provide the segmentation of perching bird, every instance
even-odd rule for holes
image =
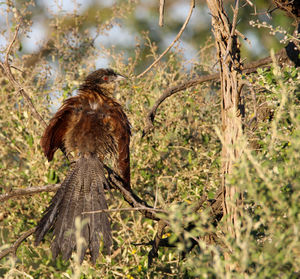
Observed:
[[[113,100],[112,95],[116,82],[125,78],[110,69],[99,69],[87,76],[85,80],[79,89],[79,94],[66,100],[51,120],[41,139],[41,145],[45,155],[51,161],[55,152],[59,148],[75,155],[76,161],[53,198],[50,205],[46,210],[35,231],[35,245],[39,244],[49,230],[53,228],[53,234],[54,238],[51,246],[54,259],[60,252],[64,260],[68,260],[76,247],[75,228],[75,218],[79,216],[82,221],[81,236],[84,240],[80,254],[81,263],[88,248],[90,253],[92,262],[95,262],[99,254],[99,243],[102,236],[105,247],[109,250],[112,244],[111,228],[108,213],[100,210],[107,209],[104,190],[107,185],[103,165],[104,160],[109,157],[113,159],[116,171],[124,181],[126,188],[130,190],[130,159],[129,154],[130,132],[130,124],[120,104]],[[81,214],[92,211],[99,211],[92,214]]]

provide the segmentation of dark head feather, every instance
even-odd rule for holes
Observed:
[[[109,68],[107,69],[99,69],[93,72],[86,77],[82,85],[84,87],[88,86],[89,87],[100,86],[104,84],[106,84],[124,79],[124,78],[122,75],[118,74],[111,69]]]

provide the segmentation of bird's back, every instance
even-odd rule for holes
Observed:
[[[85,92],[74,98],[77,98],[77,103],[73,103],[72,116],[65,135],[63,141],[67,152],[74,152],[75,155],[96,154],[101,158],[105,158],[108,154],[112,155],[116,153],[116,141],[114,135],[116,132],[112,126],[111,119],[116,109],[109,101],[107,97],[100,96],[96,96],[92,93],[88,94]]]

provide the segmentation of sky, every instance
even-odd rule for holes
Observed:
[[[97,45],[101,43],[106,47],[115,44],[126,47],[134,47],[137,34],[132,33],[132,31],[123,26],[122,27],[115,25],[106,35],[102,35],[98,37],[95,43]],[[75,5],[73,0],[37,0],[37,2],[47,8],[50,14],[56,14],[60,12],[70,13],[76,10],[79,14],[87,9],[93,2],[92,0],[77,0]],[[47,35],[45,31],[47,29],[42,17],[36,16],[33,23],[31,30],[23,40],[22,45],[25,51],[30,53],[35,52],[42,46]],[[208,8],[204,6],[200,9],[198,5],[194,10],[186,31],[192,32],[197,28],[197,32],[199,32],[199,27],[203,26],[203,30],[207,28],[207,24],[211,20]],[[171,20],[174,20],[184,22],[189,11],[190,1],[179,1],[178,4],[171,6],[171,8],[165,11]],[[179,44],[185,59],[189,61],[196,57],[198,51],[184,39],[186,33],[184,33]],[[255,37],[255,33],[248,31],[246,35],[252,42],[252,46],[245,44],[245,46],[250,49],[253,53],[257,55],[261,54],[263,50],[260,46],[258,39]],[[148,12],[142,4],[151,1],[158,4],[158,0],[141,0],[141,4],[137,5],[135,12],[135,17],[146,17]],[[162,44],[165,48],[173,41],[177,34],[178,33],[170,33],[165,35]],[[4,2],[0,2],[0,25],[5,24],[5,19],[3,16],[6,5]],[[109,60],[102,57],[96,61],[96,67],[107,67],[109,63]],[[115,0],[98,0],[101,5],[109,7],[115,3]],[[0,35],[0,49],[3,50],[7,43],[3,36]],[[153,28],[160,28],[155,21]],[[0,53],[0,58],[3,57]]]
[[[95,42],[96,46],[101,43],[105,46],[116,45],[123,45],[127,47],[134,47],[136,34],[134,34],[124,26],[121,27],[116,25],[105,35],[98,36]],[[93,2],[90,0],[77,0],[74,6],[74,1],[70,0],[57,1],[53,0],[38,0],[40,4],[41,4],[49,10],[49,14],[52,13],[56,14],[62,11],[68,13],[76,11],[80,14],[89,7]],[[43,18],[35,17],[31,30],[23,40],[22,42],[24,50],[29,53],[36,52],[42,46],[47,34],[44,32],[45,28]],[[173,5],[171,9],[167,11],[171,19],[181,20],[183,24],[190,9],[189,0],[184,3],[180,3],[176,5]],[[209,17],[208,10],[201,11],[195,8],[188,26],[192,28],[195,24],[205,26],[205,21],[210,20]],[[185,41],[181,39],[180,42],[180,47],[186,60],[190,60],[197,56],[197,51],[189,44]],[[143,5],[138,5],[134,15],[137,17],[141,17],[146,16],[147,11],[145,9]],[[173,41],[177,34],[166,35],[162,44],[166,47]],[[101,57],[96,62],[96,67],[107,67],[109,63],[108,59]],[[113,0],[97,0],[104,6],[111,6],[116,2]],[[0,47],[1,45],[1,37],[0,39]]]

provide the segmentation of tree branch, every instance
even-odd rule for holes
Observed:
[[[142,135],[143,137],[148,134],[152,131],[154,127],[153,123],[157,112],[158,107],[169,97],[176,93],[181,91],[195,86],[202,83],[210,81],[216,81],[220,79],[220,72],[215,74],[207,75],[198,77],[187,81],[180,84],[166,89],[163,94],[159,97],[147,114],[146,119],[146,126],[143,131]],[[272,60],[270,56],[266,57],[257,61],[251,62],[246,65],[242,71],[245,74],[249,74],[257,71],[257,68],[270,64]],[[275,55],[281,64],[287,62],[289,59],[285,49],[282,49]]]
[[[152,64],[143,72],[136,77],[139,78],[146,74],[153,66],[157,64],[166,53],[171,49],[174,44],[178,41],[186,27],[191,17],[193,10],[195,6],[195,0],[191,0],[190,3],[190,10],[188,15],[182,27],[174,40],[167,48]]]
[[[0,61],[0,65],[4,70],[6,74],[7,77],[18,93],[24,98],[31,110],[33,114],[43,127],[46,127],[46,123],[36,109],[31,99],[24,89],[23,88],[15,78],[11,71],[11,67],[9,63],[9,56],[11,52],[13,46],[16,40],[19,30],[21,23],[19,23],[16,28],[13,38],[8,47],[6,53],[5,57],[5,61],[3,62]]]
[[[165,91],[158,99],[150,110],[147,115],[146,122],[146,126],[144,130],[143,131],[143,136],[144,136],[150,132],[153,128],[153,124],[157,109],[161,105],[163,101],[174,94],[178,92],[194,86],[204,82],[215,80],[219,79],[219,74],[211,74],[213,75],[201,76],[180,84],[176,86],[173,86],[165,90]]]
[[[162,27],[163,27],[164,23],[164,10],[165,0],[160,0],[159,13],[159,26]]]
[[[49,185],[42,186],[23,188],[25,189],[17,189],[10,192],[6,193],[0,195],[0,202],[3,202],[9,199],[16,197],[20,197],[34,194],[44,192],[53,192],[57,190],[60,186],[60,184],[51,184]]]
[[[13,253],[14,257],[16,254],[17,250],[21,243],[31,235],[34,233],[35,229],[36,228],[31,228],[31,229],[22,234],[11,247],[7,248],[0,252],[0,260],[7,255],[11,253]]]
[[[143,207],[139,207],[121,208],[103,209],[99,210],[86,212],[82,212],[82,214],[91,214],[105,212],[109,213],[113,212],[128,211],[132,211],[149,210],[154,212],[165,213],[165,214],[168,213],[164,210],[157,208],[153,208],[147,207],[141,206]]]
[[[118,174],[117,174],[111,169],[105,165],[106,166],[104,166],[108,174],[108,181],[110,185],[111,186],[119,191],[123,196],[125,200],[128,204],[134,208],[139,208],[138,210],[147,218],[152,219],[158,221],[160,220],[160,217],[158,217],[155,211],[153,211],[154,208],[146,203],[146,202],[133,193],[132,189],[128,190],[124,187],[125,184]]]

